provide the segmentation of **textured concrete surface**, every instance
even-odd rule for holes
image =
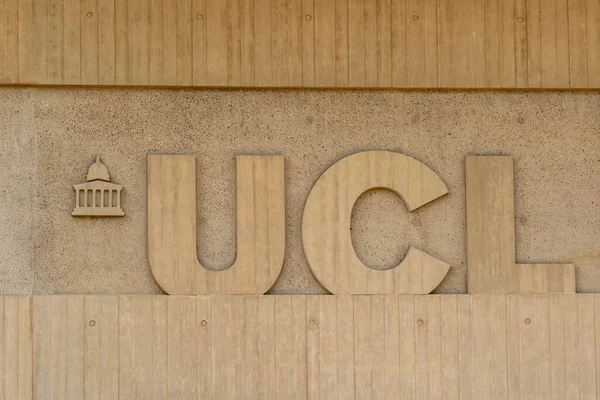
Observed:
[[[234,154],[278,154],[286,156],[287,204],[287,253],[283,271],[272,293],[323,293],[303,258],[300,229],[303,204],[315,179],[340,157],[362,150],[385,149],[404,153],[420,159],[438,173],[448,185],[451,194],[409,214],[398,197],[382,189],[365,193],[355,205],[352,223],[354,245],[360,258],[374,268],[388,268],[399,263],[410,243],[452,264],[451,272],[435,292],[466,292],[464,156],[471,154],[502,154],[515,156],[517,260],[521,262],[575,262],[579,292],[600,292],[600,94],[596,92],[476,92],[254,91],[115,89],[0,88],[0,178],[2,182],[0,232],[0,293],[159,293],[146,259],[146,216],[145,155],[150,152],[195,154],[198,158],[198,249],[202,262],[215,269],[227,267],[235,258]],[[113,181],[125,185],[123,197],[124,218],[87,219],[70,217],[75,201],[72,185],[85,181],[87,169],[98,153],[108,167]]]

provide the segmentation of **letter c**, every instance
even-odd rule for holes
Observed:
[[[369,151],[351,155],[336,162],[321,175],[313,187],[306,202],[302,219],[302,237],[305,256],[316,279],[332,294],[427,294],[437,287],[449,270],[450,265],[410,246],[405,259],[396,267],[389,270],[373,270],[364,265],[357,256],[352,245],[350,233],[350,219],[353,206],[360,195],[369,189],[380,188],[388,189],[400,196],[410,212],[448,193],[446,185],[432,170],[417,160],[402,154],[384,151]]]

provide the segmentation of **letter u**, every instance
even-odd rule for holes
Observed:
[[[197,241],[196,212],[196,160],[194,156],[180,155],[149,155],[147,159],[148,215],[148,255],[152,274],[160,286],[169,294],[264,294],[274,284],[282,269],[285,249],[285,201],[284,156],[236,156],[237,251],[236,260],[230,268],[220,271],[206,270],[198,260],[196,245]]]

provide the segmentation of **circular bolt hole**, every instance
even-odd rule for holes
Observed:
[[[524,321],[526,325],[530,325],[531,323],[531,319],[527,318],[528,319],[524,319],[526,320]]]
[[[203,327],[207,326],[207,322],[206,320],[202,320],[201,322],[201,326],[203,326]]]
[[[316,323],[315,319],[310,319],[309,321],[309,325],[314,326]]]
[[[94,327],[96,324],[97,323],[93,320],[91,320],[90,319],[89,324],[90,327]]]
[[[524,18],[522,17],[520,17],[516,20],[520,23],[523,23],[524,22]]]
[[[306,15],[305,17],[306,21],[310,21],[312,20],[312,16],[310,15]]]
[[[417,322],[418,325],[420,326],[424,324],[424,321],[421,319],[420,318]]]
[[[197,14],[196,18],[199,20],[202,20],[203,19],[203,15],[201,14]]]
[[[418,21],[419,20],[419,16],[417,15],[413,15],[413,19],[414,21]]]
[[[93,13],[91,12],[87,12],[87,14],[86,14],[88,18],[92,18],[93,17]]]

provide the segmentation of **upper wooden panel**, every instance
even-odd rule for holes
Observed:
[[[596,0],[421,0],[44,0],[0,0],[0,84],[206,86],[263,87],[478,88],[600,88],[600,3]]]

